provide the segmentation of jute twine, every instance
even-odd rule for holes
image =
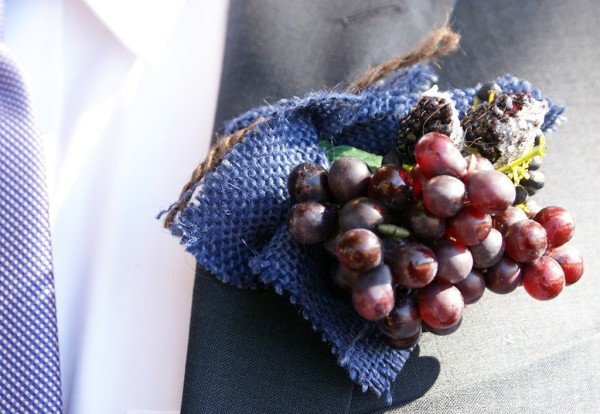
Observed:
[[[359,80],[351,84],[347,89],[348,93],[358,94],[374,83],[385,78],[394,71],[428,60],[434,59],[452,52],[458,48],[460,35],[451,30],[447,25],[426,36],[415,49],[406,55],[393,58],[371,69]],[[190,179],[182,189],[180,199],[168,212],[164,221],[165,228],[169,228],[173,223],[178,213],[186,207],[192,196],[191,190],[209,172],[215,169],[234,146],[249,132],[268,119],[260,118],[248,126],[216,140],[209,150],[205,159],[194,170]]]

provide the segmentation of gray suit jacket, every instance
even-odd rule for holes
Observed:
[[[460,51],[441,60],[440,89],[472,86],[508,72],[529,80],[548,96],[567,107],[568,123],[548,138],[550,150],[543,168],[548,184],[536,199],[542,205],[562,205],[575,215],[578,227],[573,242],[585,257],[587,272],[579,283],[566,289],[558,299],[547,303],[534,301],[521,289],[505,297],[487,291],[482,300],[467,309],[461,328],[450,337],[425,336],[394,384],[394,407],[386,408],[385,399],[361,391],[336,364],[329,349],[287,300],[270,291],[243,291],[216,281],[199,267],[196,275],[182,413],[351,413],[387,411],[394,412],[600,412],[600,300],[599,256],[595,254],[598,244],[598,194],[595,187],[600,171],[596,110],[600,105],[600,78],[597,66],[600,61],[600,2],[577,0],[567,2],[556,0],[486,2],[470,1],[384,1],[336,0],[320,1],[232,0],[216,125],[254,106],[355,79],[370,66],[406,51],[450,13],[453,26],[463,35]]]

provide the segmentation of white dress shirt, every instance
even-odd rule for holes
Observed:
[[[39,127],[45,145],[50,202],[64,407],[66,413],[166,413],[180,410],[195,262],[154,218],[175,199],[197,163],[204,157],[210,141],[223,53],[227,1],[170,0],[12,0],[5,5],[4,28],[5,41],[19,59],[28,78]]]

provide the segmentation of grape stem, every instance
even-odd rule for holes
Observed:
[[[410,232],[406,229],[402,227],[391,224],[381,224],[377,226],[377,230],[382,236],[387,237],[401,238],[405,238],[410,236]]]
[[[540,142],[538,146],[534,147],[527,153],[512,162],[498,168],[497,171],[507,174],[511,178],[512,178],[516,185],[519,183],[522,178],[529,178],[528,169],[528,165],[533,158],[537,156],[543,156],[547,149],[545,142],[545,138],[542,134],[540,137]]]

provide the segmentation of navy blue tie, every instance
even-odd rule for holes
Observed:
[[[61,413],[61,395],[54,287],[51,258],[47,195],[40,144],[30,111],[26,89],[17,66],[5,47],[0,44],[0,413]]]

